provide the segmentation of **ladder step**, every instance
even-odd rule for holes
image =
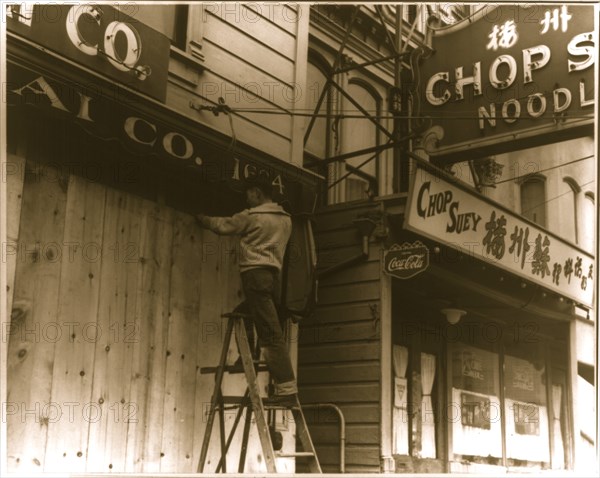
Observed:
[[[243,369],[238,367],[228,366],[224,366],[225,371],[231,374],[241,374],[245,373]],[[201,374],[212,374],[216,373],[219,367],[215,366],[213,367],[203,367],[199,370]],[[264,362],[258,362],[258,368],[254,367],[257,372],[265,372],[269,370]],[[256,366],[256,361],[255,364]]]
[[[277,452],[274,454],[278,457],[314,457],[315,455],[314,453],[310,452]]]

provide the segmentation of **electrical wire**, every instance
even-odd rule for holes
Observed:
[[[263,109],[265,110],[255,109],[232,109],[233,112],[238,113],[254,113],[261,114],[284,115],[304,117],[329,118],[333,117],[334,115],[328,114],[320,114],[280,111]],[[461,116],[441,115],[437,116],[427,115],[411,115],[410,119],[437,119],[460,120],[479,120],[480,116]],[[371,115],[370,118],[363,115],[343,114],[335,115],[341,119],[387,119],[391,120],[395,119],[395,115]],[[590,118],[590,115],[568,115],[563,118],[579,119]],[[486,116],[485,119],[503,120],[502,116]],[[521,120],[537,120],[537,118],[522,117]]]
[[[541,173],[562,167],[579,162],[584,160],[591,159],[595,157],[593,154],[588,156],[584,157],[570,161],[557,165],[536,171],[500,181],[493,183],[495,185],[501,184],[506,182],[515,181],[520,179],[534,176]]]
[[[544,205],[559,198],[568,194],[572,192],[573,191],[567,191],[564,193],[560,194],[556,196],[531,207],[523,211],[521,211],[521,215],[530,211],[531,211],[536,208]],[[586,186],[595,182],[595,179],[592,180],[580,185],[581,186]]]

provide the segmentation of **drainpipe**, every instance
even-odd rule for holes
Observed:
[[[345,419],[342,410],[336,405],[332,403],[318,403],[312,404],[302,405],[302,409],[315,408],[330,408],[334,410],[337,414],[339,418],[339,426],[340,434],[339,432],[340,446],[340,473],[345,473]]]
[[[356,263],[365,261],[369,256],[369,240],[377,224],[375,221],[369,218],[358,218],[353,220],[353,224],[358,228],[362,236],[362,251],[358,254],[342,261],[318,273],[318,278],[322,278]]]

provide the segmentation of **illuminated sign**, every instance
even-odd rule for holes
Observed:
[[[433,38],[433,53],[422,61],[419,74],[422,82],[420,115],[431,118],[432,124],[442,127],[443,135],[428,153],[434,155],[445,155],[475,148],[485,150],[503,148],[509,150],[514,141],[581,126],[593,123],[594,85],[595,37],[592,6],[542,5],[533,3],[526,5],[510,5],[484,6],[470,19],[435,32]]]
[[[30,3],[25,2],[20,4],[5,5],[8,30],[18,34],[83,65],[87,66],[122,84],[165,102],[170,46],[170,41],[167,37],[119,10],[107,5],[85,4],[66,5]]]
[[[433,173],[419,164],[410,189],[405,220],[406,228],[500,267],[568,297],[579,303],[591,306],[593,302],[594,258],[582,250],[486,198],[476,195],[467,187],[452,181],[440,172]]]

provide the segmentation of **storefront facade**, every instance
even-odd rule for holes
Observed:
[[[8,383],[6,417],[9,440],[7,470],[17,472],[196,472],[214,378],[199,371],[218,362],[224,328],[220,315],[231,310],[243,299],[238,270],[236,237],[219,237],[198,227],[193,214],[229,215],[245,207],[243,182],[259,175],[271,179],[277,200],[293,215],[294,231],[291,246],[295,264],[301,264],[286,299],[301,309],[310,285],[302,265],[310,262],[310,234],[304,214],[311,211],[317,177],[294,164],[295,125],[291,118],[274,123],[231,112],[240,97],[258,104],[270,100],[256,88],[248,90],[234,72],[250,67],[235,48],[249,48],[248,56],[268,48],[254,29],[244,44],[229,45],[222,39],[241,34],[245,27],[216,6],[163,6],[135,12],[106,5],[88,6],[24,5],[7,9],[7,115],[8,119],[7,204],[8,216],[6,248],[10,326],[3,331],[7,351]],[[258,72],[284,76],[286,85],[305,69],[302,45],[303,9],[286,8],[260,18],[264,27],[283,31],[285,58],[274,52],[244,78],[266,88]],[[251,435],[245,471],[261,472],[264,463],[258,437]],[[185,14],[183,42],[176,39],[172,31],[157,28],[163,18]],[[284,437],[284,450],[295,450],[294,424],[275,416]],[[221,453],[216,426],[206,469],[215,468]],[[242,395],[245,385],[241,376],[231,376],[225,393]],[[258,13],[247,9],[236,13],[250,25],[255,24]],[[277,466],[292,473],[295,460],[281,457]],[[228,454],[228,470],[237,469],[239,453]],[[279,109],[286,100],[279,91],[279,99],[270,98]],[[242,437],[239,433],[231,448],[239,451]],[[288,333],[291,345],[296,325],[290,323]],[[267,373],[259,378],[266,394]],[[235,415],[227,413],[226,426],[230,427]],[[229,358],[232,363],[238,354],[233,346]]]
[[[346,416],[345,467],[346,472],[453,473],[503,473],[587,469],[593,465],[581,444],[590,438],[577,407],[585,401],[580,382],[584,374],[594,386],[589,354],[594,349],[596,270],[594,247],[596,157],[593,126],[593,30],[591,9],[569,5],[537,8],[489,6],[454,24],[440,25],[443,11],[418,36],[421,8],[412,9],[414,36],[410,39],[425,49],[402,68],[411,71],[409,129],[420,131],[403,158],[410,163],[406,189],[384,152],[376,158],[379,195],[359,201],[330,191],[327,204],[318,211],[315,230],[319,252],[319,300],[315,318],[302,324],[299,355],[303,402],[334,402]],[[317,450],[327,471],[339,471],[337,424],[336,418],[324,412],[317,417]],[[348,187],[332,175],[332,190]],[[352,57],[357,48],[349,41],[345,53]],[[329,153],[334,159],[357,147]],[[381,113],[381,126],[391,126]],[[344,119],[335,126],[343,131]]]

